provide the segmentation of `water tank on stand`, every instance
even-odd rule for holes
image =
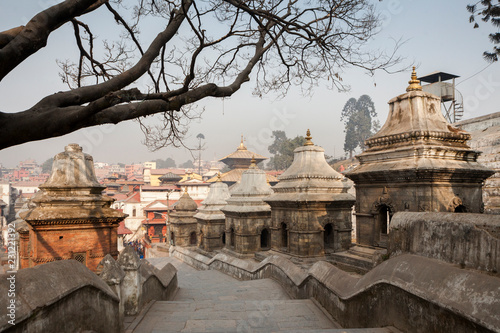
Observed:
[[[422,90],[433,94],[441,98],[443,114],[450,123],[453,123],[460,120],[463,116],[464,111],[463,106],[463,98],[460,92],[455,88],[455,78],[458,78],[459,76],[452,74],[436,71],[418,78],[422,82],[429,83],[425,85],[422,84]]]

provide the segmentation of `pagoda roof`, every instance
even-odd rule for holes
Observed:
[[[241,165],[234,165],[237,163],[241,163],[241,160],[245,160],[243,167],[248,167],[251,163],[252,157],[258,163],[268,158],[261,155],[248,150],[243,142],[243,137],[242,135],[241,142],[236,151],[226,156],[219,160],[224,163],[231,167],[237,167]]]
[[[160,180],[171,180],[176,181],[181,179],[183,178],[179,175],[172,172],[168,172],[158,178]]]

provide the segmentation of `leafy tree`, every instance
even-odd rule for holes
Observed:
[[[195,167],[193,162],[192,160],[188,160],[179,166],[182,168],[191,169],[193,169]]]
[[[474,28],[480,27],[475,18],[476,15],[480,16],[483,22],[490,22],[495,28],[500,28],[500,1],[497,1],[497,4],[493,4],[494,1],[490,0],[482,0],[475,3],[477,4],[467,5],[467,9],[471,14],[469,19],[470,23],[474,23]],[[498,57],[500,54],[500,48],[496,45],[500,44],[500,32],[498,32],[489,34],[490,41],[494,44],[493,51],[484,51],[483,56],[488,62],[494,62],[498,61]]]
[[[153,161],[156,162],[156,167],[160,169],[167,168],[174,168],[176,167],[176,163],[175,162],[172,158],[168,158],[164,160],[162,159],[157,159]]]
[[[346,133],[344,145],[344,151],[349,154],[351,159],[355,149],[359,147],[363,150],[365,149],[364,141],[374,134],[380,127],[378,120],[371,120],[378,115],[376,114],[374,103],[368,95],[362,95],[358,100],[351,98],[347,101],[341,113],[341,120],[343,120],[345,125],[345,133]]]
[[[53,158],[50,158],[43,162],[42,167],[42,173],[51,173],[52,169],[53,162]]]
[[[301,136],[297,136],[293,139],[287,139],[285,131],[273,131],[274,142],[268,147],[269,152],[275,155],[270,158],[268,165],[277,170],[282,170],[286,169],[291,165],[293,161],[294,155],[293,151],[298,147],[304,145],[305,141],[305,138]]]
[[[176,168],[176,163],[174,159],[173,161],[173,159],[169,157],[170,158],[165,159],[165,168]]]
[[[255,94],[260,95],[273,91],[284,95],[292,84],[300,85],[307,93],[322,79],[333,88],[345,90],[340,73],[348,66],[359,67],[372,72],[378,69],[387,69],[399,62],[393,52],[379,54],[363,47],[377,31],[379,19],[371,0],[338,1],[330,0],[291,1],[229,0],[63,0],[36,14],[26,25],[0,32],[0,81],[30,57],[35,57],[42,48],[52,46],[50,36],[61,27],[68,25],[73,31],[59,38],[76,39],[65,44],[76,47],[80,55],[73,61],[59,61],[61,79],[70,89],[49,94],[27,110],[13,110],[14,113],[0,113],[0,149],[31,141],[63,135],[82,128],[137,119],[146,136],[146,145],[155,150],[167,145],[179,145],[187,129],[188,120],[194,116],[190,106],[207,97],[230,97],[247,81],[254,80]],[[140,29],[148,31],[148,45],[140,37]],[[105,34],[111,36],[99,46],[98,34]],[[90,22],[98,17],[100,31]],[[151,32],[152,27],[161,27],[156,34]],[[36,80],[39,76],[34,73],[30,78]]]

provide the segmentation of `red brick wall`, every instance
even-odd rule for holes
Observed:
[[[106,224],[80,224],[66,225],[34,226],[34,232],[30,233],[31,242],[32,246],[30,258],[31,266],[35,266],[49,261],[65,259],[71,259],[75,253],[85,253],[87,267],[94,272],[98,264],[106,254],[110,254],[116,258],[117,254],[117,224]]]

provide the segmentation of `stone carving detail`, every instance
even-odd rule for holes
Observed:
[[[390,209],[392,214],[393,214],[397,211],[396,210],[392,202],[392,198],[387,195],[383,195],[378,197],[378,199],[374,202],[373,202],[370,214],[377,214],[381,206],[386,206]]]
[[[454,212],[457,206],[463,205],[463,203],[462,199],[457,196],[455,196],[451,201],[448,207],[450,207],[447,209],[451,212]]]

